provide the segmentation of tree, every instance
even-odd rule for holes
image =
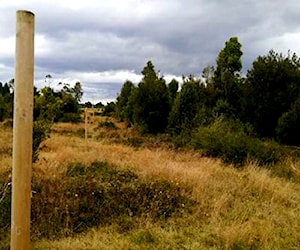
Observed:
[[[239,101],[241,97],[241,85],[240,72],[242,68],[241,57],[244,54],[241,50],[241,45],[239,42],[237,37],[231,37],[227,42],[226,40],[225,46],[220,52],[216,61],[216,69],[212,78],[214,88],[215,104],[218,100],[222,99],[230,105],[232,109],[237,109],[240,105]],[[209,72],[204,71],[204,73],[211,73]]]
[[[82,107],[91,108],[93,107],[93,104],[89,101],[87,102],[85,102],[82,106]]]
[[[168,126],[170,130],[173,134],[179,134],[183,131],[191,131],[196,125],[197,115],[204,103],[206,99],[205,94],[205,86],[200,80],[191,76],[188,78],[183,78],[183,84],[181,90],[176,97],[170,113],[169,119]]]
[[[44,120],[48,122],[53,122],[58,121],[60,115],[62,102],[60,97],[56,95],[53,89],[49,87],[45,87],[43,88],[42,88],[39,95],[34,96],[34,120]]]
[[[55,122],[59,121],[66,122],[76,122],[80,121],[80,107],[78,101],[78,96],[77,98],[73,89],[74,88],[70,88],[68,84],[64,84],[63,88],[59,91],[55,91],[50,87],[45,87],[41,89],[40,93],[37,93],[34,97],[35,104],[34,107],[34,120],[45,120],[49,122]]]
[[[155,68],[151,61],[148,61],[146,66],[142,70],[143,77],[136,90],[133,96],[131,101],[133,106],[133,114],[134,122],[140,127],[143,132],[150,133],[157,133],[162,132],[166,129],[168,116],[170,107],[169,106],[169,96],[167,87],[165,81],[162,77],[158,77],[158,75],[155,70]]]
[[[252,68],[248,71],[244,89],[244,96],[245,94],[243,113],[243,120],[252,124],[258,134],[263,137],[275,137],[275,130],[277,126],[278,120],[283,114],[289,110],[291,106],[298,99],[300,92],[300,83],[299,60],[295,54],[284,56],[271,50],[266,56],[259,56],[253,63]]]
[[[117,98],[116,107],[116,116],[122,121],[124,120],[131,121],[132,119],[130,114],[133,113],[129,110],[129,99],[135,86],[134,85],[131,81],[127,80],[123,85],[121,91],[121,92]]]
[[[239,42],[237,37],[232,37],[227,41],[225,43],[225,47],[220,52],[217,59],[217,63],[216,74],[221,76],[221,74],[225,72],[229,72],[233,74],[239,73],[242,68],[241,57],[243,54],[241,50],[241,45]]]
[[[13,94],[12,90],[14,89],[10,89],[10,83],[6,83],[3,85],[0,81],[0,121],[1,121],[7,118],[12,118],[13,114]]]
[[[292,106],[290,110],[286,112],[279,118],[278,123],[276,129],[276,135],[278,140],[282,143],[290,145],[300,146],[300,132],[299,128],[300,122],[300,98],[297,99],[297,100]]]
[[[53,77],[49,74],[48,73],[45,77],[45,82],[48,83],[48,87],[50,87],[52,78]]]
[[[102,115],[105,116],[110,116],[114,115],[115,109],[116,109],[116,105],[115,102],[108,102],[104,107],[104,109]]]
[[[170,102],[170,106],[171,108],[173,104],[178,92],[179,84],[177,80],[176,79],[172,79],[170,83],[167,85],[169,94]]]
[[[0,95],[0,122],[4,120],[5,114],[5,106],[4,99],[1,93]]]
[[[95,104],[94,107],[97,108],[103,108],[105,105],[101,102],[99,102]]]
[[[76,82],[74,87],[72,89],[72,93],[74,97],[77,102],[80,102],[83,95],[82,87],[80,82]]]

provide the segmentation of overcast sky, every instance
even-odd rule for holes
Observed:
[[[140,72],[148,60],[152,61],[155,66],[165,77],[167,81],[176,76],[180,80],[182,75],[191,75],[200,76],[203,68],[208,65],[214,65],[219,52],[230,37],[237,36],[242,45],[243,55],[243,72],[246,73],[257,56],[267,54],[270,49],[287,54],[288,50],[295,52],[300,56],[300,0],[140,0],[12,0],[0,2],[0,81],[4,83],[14,77],[15,23],[16,10],[25,9],[35,13],[35,84],[40,88],[46,85],[45,76],[49,74],[53,77],[51,85],[55,87],[59,81],[72,84],[78,80],[82,83],[84,94],[83,101],[104,102],[115,99],[126,79],[137,83],[141,80]]]

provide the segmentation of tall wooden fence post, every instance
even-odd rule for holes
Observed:
[[[21,10],[16,12],[16,43],[15,66],[15,84],[14,97],[13,142],[13,159],[12,182],[11,233],[11,250],[17,250],[21,249],[26,250],[30,248],[30,226],[31,192],[32,155],[32,141],[33,119],[33,88],[34,66],[34,13]]]

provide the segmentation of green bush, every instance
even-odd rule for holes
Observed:
[[[117,126],[112,121],[106,120],[105,121],[99,122],[97,128],[104,128],[102,127],[106,128],[117,129]]]
[[[65,122],[78,123],[82,121],[80,114],[81,113],[64,113],[60,119],[58,120],[61,122]]]
[[[300,144],[300,132],[299,128],[300,120],[300,99],[298,99],[292,106],[290,110],[287,112],[283,113],[283,115],[279,118],[276,129],[276,135],[278,140],[282,143],[290,145],[299,146]]]
[[[194,148],[203,150],[204,155],[221,158],[224,163],[228,164],[232,164],[236,166],[242,166],[248,161],[253,161],[260,165],[274,164],[281,160],[283,153],[283,151],[277,143],[270,141],[263,141],[249,135],[250,130],[242,125],[242,123],[225,120],[222,118],[216,120],[214,123],[206,127],[200,127],[193,137],[192,144]]]
[[[41,142],[45,140],[45,139],[49,137],[50,130],[50,126],[51,126],[49,122],[42,120],[37,120],[39,121],[35,121],[33,125],[33,135],[32,158],[34,163],[38,158],[38,152]]]
[[[270,140],[267,140],[263,141],[257,138],[253,138],[252,137],[251,142],[249,149],[249,153],[251,157],[252,160],[257,162],[260,165],[272,165],[277,163],[280,162],[283,157],[286,153],[285,154],[285,149],[280,146],[279,144],[274,141]]]

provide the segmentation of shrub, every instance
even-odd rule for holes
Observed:
[[[33,141],[32,152],[33,156],[32,157],[34,163],[38,158],[38,153],[39,147],[42,141],[49,137],[50,130],[50,126],[52,126],[47,122],[43,120],[37,120],[39,121],[35,121],[33,125]]]
[[[111,121],[106,120],[104,121],[99,122],[97,128],[104,128],[102,127],[106,128],[117,129],[117,126]]]
[[[144,179],[140,178],[133,172],[129,170],[119,170],[114,165],[110,165],[105,162],[95,162],[88,166],[83,165],[80,163],[75,163],[68,166],[66,172],[57,180],[44,177],[33,177],[33,189],[35,193],[32,199],[32,226],[33,238],[37,238],[48,237],[48,238],[66,236],[81,232],[91,227],[99,226],[109,224],[114,222],[118,223],[123,230],[128,230],[134,226],[128,222],[133,221],[140,217],[152,218],[154,220],[163,220],[168,218],[174,214],[180,215],[189,209],[194,202],[183,195],[180,187],[165,180]]]
[[[277,138],[281,143],[298,146],[300,145],[300,134],[299,130],[300,116],[300,99],[294,103],[289,111],[284,113],[279,119],[277,124],[276,131]]]
[[[286,153],[285,154],[285,149],[283,148],[277,143],[276,142],[271,140],[267,140],[263,141],[257,138],[252,138],[251,143],[249,147],[249,153],[251,157],[251,159],[255,161],[260,165],[270,165],[275,164],[281,161],[281,160]]]
[[[279,161],[283,155],[283,151],[277,143],[270,141],[263,141],[248,134],[250,130],[238,122],[229,121],[222,118],[218,119],[212,124],[206,127],[200,127],[194,135],[192,142],[193,147],[197,149],[201,149],[205,155],[215,157],[220,157],[225,164],[232,164],[236,166],[242,166],[249,160],[257,162],[260,165],[273,164]]]
[[[78,123],[82,121],[80,114],[81,113],[64,113],[60,119],[58,120],[61,122],[67,122]]]

